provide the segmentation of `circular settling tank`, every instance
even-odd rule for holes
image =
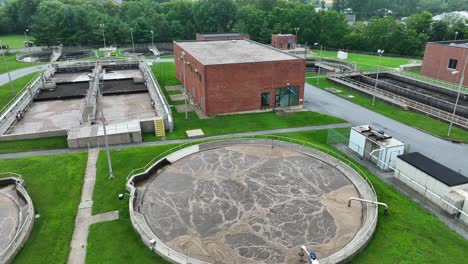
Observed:
[[[298,254],[300,247],[304,244],[309,251],[315,252],[319,259],[326,259],[333,255],[338,259],[346,259],[362,248],[359,246],[350,246],[354,250],[347,249],[346,256],[339,252],[354,239],[362,237],[363,219],[367,219],[366,206],[357,202],[348,207],[348,198],[353,197],[362,197],[361,192],[352,182],[361,177],[348,167],[335,159],[318,151],[291,144],[283,143],[268,146],[264,140],[257,144],[248,144],[213,144],[206,147],[202,146],[152,174],[141,184],[136,183],[139,199],[134,200],[148,227],[155,236],[173,250],[195,259],[211,263],[297,263],[303,259]]]
[[[32,202],[26,191],[22,186],[22,180],[15,178],[1,178],[0,181],[0,263],[11,263],[15,255],[26,241],[33,224],[34,212]],[[8,173],[0,173],[0,177],[6,174]]]

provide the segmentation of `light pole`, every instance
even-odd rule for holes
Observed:
[[[154,30],[153,32],[152,30],[150,31],[151,35],[152,43],[152,47],[151,48],[153,49],[152,51],[154,54],[156,59],[156,54],[154,52]]]
[[[0,50],[2,51],[4,63],[6,68],[6,70],[9,80],[11,89],[13,96],[16,96],[16,92],[15,92],[13,83],[11,77],[9,69],[8,63],[5,56],[6,51],[5,50],[4,51],[1,43],[1,39],[0,41]]]
[[[460,96],[461,90],[464,80],[464,75],[468,61],[468,55],[465,60],[465,63],[462,71],[461,74],[460,82],[459,83],[457,96],[454,108],[452,115],[452,118],[450,122],[448,132],[448,136],[450,136],[453,124],[455,117],[456,112]],[[458,71],[453,71],[452,74],[458,74]]]
[[[384,50],[377,49],[379,50],[377,52],[379,56],[379,63],[378,70],[376,75],[376,79],[374,89],[372,102],[372,106],[376,105],[375,104],[375,95],[377,87],[379,75],[381,63],[381,59],[384,52]]]
[[[457,30],[455,33],[455,36],[454,41],[458,40],[457,39],[457,37],[459,33]]]
[[[133,35],[133,28],[130,28],[131,32],[132,47],[133,51],[133,56],[135,56],[135,49]]]
[[[185,55],[186,55],[185,51],[182,51],[183,66],[183,70],[184,88],[184,105],[185,119],[188,119],[187,110],[187,97],[186,80],[186,64]]]
[[[314,46],[316,46],[320,45],[320,51],[319,58],[319,62],[321,62],[321,58],[322,54],[323,46],[318,43],[314,43]],[[320,79],[320,70],[321,68],[319,64],[318,69],[317,84],[318,86]]]
[[[100,119],[102,123],[106,149],[108,165],[109,169],[109,179],[114,179],[114,177],[112,167],[110,152],[108,142],[108,140],[106,128],[106,124],[107,122],[104,116],[103,110],[101,108],[101,117]]]
[[[104,27],[105,29],[105,24],[100,24],[100,27],[102,30],[103,39],[104,49],[106,49],[106,44],[105,35],[105,31]]]
[[[297,27],[293,29],[296,31],[296,35],[295,38],[296,40],[295,43],[296,41],[295,45],[295,49],[297,49],[298,37],[298,30],[301,29]]]
[[[30,44],[29,42],[27,33],[29,32],[29,29],[26,29],[24,33],[25,35],[26,42],[28,49],[29,56],[30,60],[31,63],[32,61],[31,52],[30,48]]]

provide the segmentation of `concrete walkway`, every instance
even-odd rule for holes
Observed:
[[[270,130],[266,130],[253,132],[249,132],[237,133],[205,137],[197,139],[182,139],[159,141],[154,141],[137,143],[120,145],[113,145],[109,147],[112,149],[118,149],[135,147],[148,146],[152,146],[183,143],[191,141],[202,140],[220,139],[225,138],[244,136],[250,136],[265,135],[279,133],[288,133],[306,131],[315,130],[319,130],[350,127],[352,125],[349,123],[341,123],[339,124],[324,125],[314,126],[309,126],[293,128],[289,128]],[[7,159],[27,157],[42,156],[58,154],[62,154],[73,153],[81,152],[87,150],[86,148],[79,148],[75,149],[61,149],[40,151],[0,154],[0,159]]]
[[[38,71],[46,69],[49,66],[47,65],[37,65],[39,66],[34,66],[20,69],[16,70],[10,71],[10,73],[12,80],[15,80],[19,78]],[[4,74],[0,74],[0,86],[1,86],[9,82],[8,74],[6,73],[2,73]]]
[[[78,213],[75,222],[75,227],[71,244],[71,250],[68,259],[68,263],[73,264],[84,264],[86,259],[87,239],[90,225],[98,222],[107,221],[118,219],[118,211],[104,213],[97,215],[92,215],[92,208],[93,202],[92,198],[96,177],[96,164],[99,152],[99,149],[93,149],[89,151],[86,172],[82,190],[81,201],[78,209]]]
[[[468,175],[468,144],[456,144],[440,138],[432,136],[422,131],[410,126],[404,124],[360,106],[350,101],[306,83],[305,90],[305,100],[304,107],[309,110],[331,115],[342,118],[355,125],[370,124],[384,129],[386,133],[406,143],[410,152],[419,152],[441,163],[450,168],[463,174]]]

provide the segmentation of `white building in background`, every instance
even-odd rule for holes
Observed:
[[[412,189],[439,206],[448,213],[454,215],[459,216],[462,221],[468,224],[468,217],[458,212],[459,209],[468,214],[468,178],[457,172],[417,152],[398,156],[396,164],[395,177]],[[454,207],[450,206],[449,204],[453,205]]]
[[[386,134],[382,131],[373,129],[370,125],[362,125],[362,126],[351,127],[349,142],[349,148],[362,157],[368,159],[377,165],[381,170],[390,170],[395,167],[397,156],[403,154],[405,149],[405,144],[402,142]]]
[[[439,15],[433,16],[433,19],[434,21],[439,20],[443,20],[450,16],[464,18],[464,19],[468,19],[468,11],[452,11],[454,12],[444,13],[443,13]]]

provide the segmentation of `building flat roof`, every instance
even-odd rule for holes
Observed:
[[[456,47],[464,48],[468,48],[468,40],[454,40],[452,41],[440,41],[432,42],[430,43],[441,45]]]
[[[240,63],[248,63],[274,61],[291,60],[303,60],[302,58],[256,42],[248,40],[218,40],[214,41],[196,41],[176,42],[181,48],[185,50],[198,60],[205,65],[233,64]]]
[[[226,33],[198,33],[201,35],[207,37],[225,37],[240,36],[244,36],[248,34],[236,32],[228,32]]]
[[[400,146],[404,146],[406,144],[386,134],[383,134],[383,138],[379,138],[372,133],[374,129],[369,125],[360,125],[362,126],[358,126],[352,127],[352,129],[361,134],[372,141],[381,146],[388,148]]]
[[[466,184],[468,183],[468,178],[457,172],[425,156],[418,152],[400,155],[397,157],[406,162],[429,175],[430,176],[450,187]]]

